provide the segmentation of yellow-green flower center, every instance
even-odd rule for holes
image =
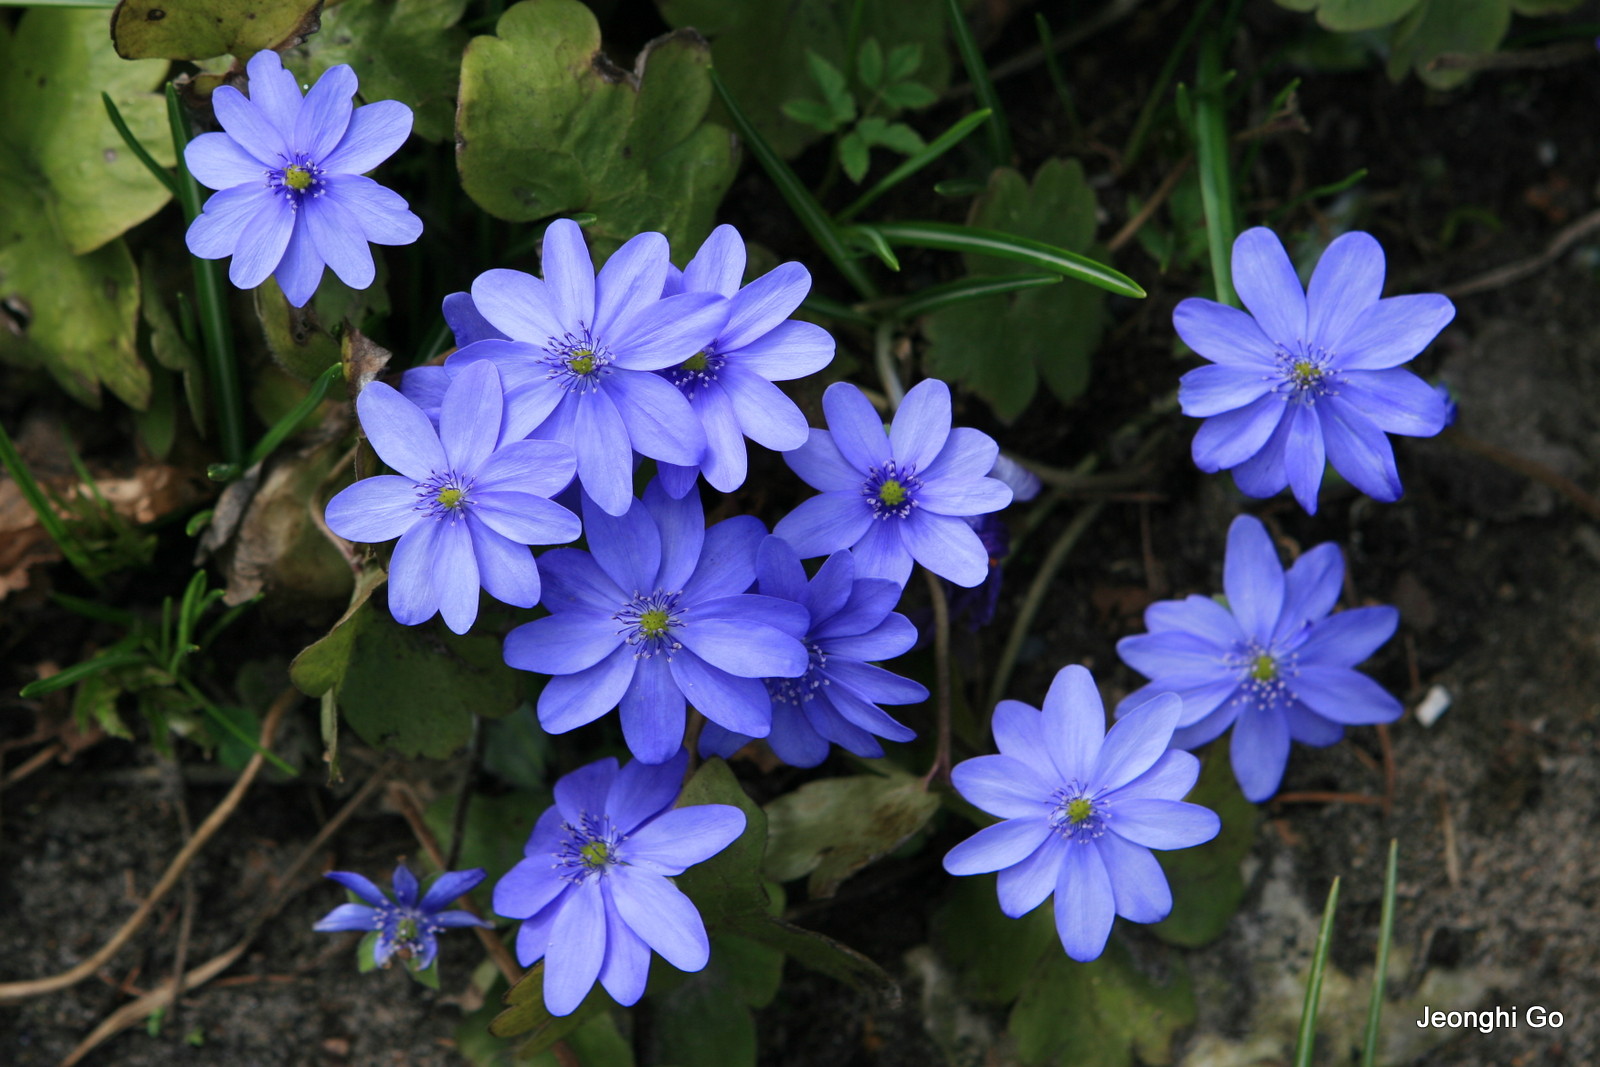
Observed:
[[[592,840],[581,847],[580,853],[584,861],[589,865],[595,867],[601,867],[607,865],[611,860],[610,847],[602,840]]]
[[[436,498],[439,504],[447,508],[456,508],[460,506],[464,493],[462,489],[451,487],[440,489]]]
[[[1089,818],[1093,811],[1092,805],[1088,799],[1080,797],[1069,802],[1066,811],[1069,821],[1074,824],[1081,824]]]
[[[591,350],[585,349],[578,349],[571,354],[567,361],[570,370],[576,375],[587,375],[593,372],[596,366],[596,360]]]
[[[662,635],[669,629],[669,616],[667,611],[660,609],[652,609],[641,614],[637,625],[643,637],[648,638],[654,638]]]
[[[1278,669],[1275,659],[1269,655],[1264,653],[1257,656],[1251,667],[1250,674],[1253,679],[1259,682],[1267,682],[1275,680],[1278,676]]]
[[[297,191],[303,191],[311,186],[313,180],[309,169],[293,164],[285,168],[283,175],[284,184]]]
[[[707,367],[707,357],[706,353],[702,351],[686,359],[681,365],[681,369],[688,371],[704,371]]]
[[[878,497],[883,504],[890,507],[896,507],[904,503],[907,497],[906,489],[898,480],[890,478],[885,480],[879,488]]]
[[[1318,381],[1323,375],[1323,369],[1310,360],[1301,359],[1293,362],[1290,368],[1291,377],[1298,386],[1307,387]]]

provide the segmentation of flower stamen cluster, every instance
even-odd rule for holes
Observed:
[[[576,824],[563,822],[560,830],[567,835],[556,850],[554,867],[561,878],[571,884],[580,884],[592,878],[605,875],[609,869],[624,863],[620,855],[619,846],[623,838],[608,816],[582,812]]]
[[[617,632],[624,636],[624,641],[635,648],[634,659],[646,659],[663,652],[669,657],[684,647],[673,634],[687,627],[686,612],[679,607],[684,591],[666,591],[658,589],[648,595],[635,590],[631,600],[612,617],[624,625]]]

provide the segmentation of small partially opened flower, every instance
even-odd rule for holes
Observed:
[[[567,446],[547,441],[516,441],[498,446],[504,401],[499,376],[492,364],[482,363],[460,372],[444,392],[438,429],[413,402],[382,382],[369,383],[358,396],[357,408],[364,431],[383,461],[400,474],[364,478],[343,490],[328,503],[325,520],[335,533],[355,542],[378,543],[399,537],[390,565],[388,601],[395,620],[407,625],[420,624],[439,612],[452,631],[465,634],[477,616],[479,586],[504,603],[527,608],[538,603],[541,593],[539,574],[528,546],[575,541],[582,529],[577,516],[548,499],[569,484],[576,464]]]
[[[481,273],[472,285],[471,307],[446,308],[459,335],[482,337],[448,357],[447,372],[478,360],[494,361],[504,376],[508,401],[506,439],[531,436],[572,446],[584,491],[610,515],[622,515],[633,501],[633,452],[680,466],[700,463],[705,451],[705,432],[684,394],[654,371],[684,363],[713,340],[728,320],[728,302],[716,293],[692,292],[662,297],[669,264],[667,239],[660,233],[640,233],[614,252],[597,275],[578,224],[562,218],[547,227],[542,254],[543,279],[505,268]]]
[[[376,269],[368,244],[403,245],[416,241],[423,227],[401,196],[362,175],[392,155],[411,133],[412,111],[393,99],[352,108],[358,80],[349,65],[329,67],[305,96],[273,50],[256,52],[248,64],[250,97],[229,86],[218,87],[211,98],[224,132],[200,134],[186,146],[185,163],[198,182],[217,191],[187,231],[187,245],[194,255],[211,260],[231,256],[230,279],[239,288],[254,288],[274,273],[289,303],[301,307],[314,295],[326,264],[350,287],[361,290],[373,284]]]
[[[1121,716],[1158,693],[1175,692],[1183,699],[1183,713],[1173,738],[1174,747],[1193,748],[1217,738],[1232,725],[1231,755],[1234,772],[1246,798],[1260,803],[1276,793],[1287,765],[1291,740],[1320,747],[1340,741],[1345,725],[1388,723],[1402,715],[1402,704],[1369,677],[1353,670],[1394,634],[1400,615],[1390,606],[1361,607],[1330,615],[1342,589],[1344,562],[1338,546],[1326,542],[1302,554],[1286,574],[1262,522],[1250,516],[1239,516],[1230,527],[1223,573],[1227,607],[1203,595],[1152,604],[1144,616],[1149,633],[1120,639],[1116,651],[1127,664],[1152,680],[1118,705]]]
[[[472,926],[490,928],[493,924],[463,910],[445,910],[447,906],[479,884],[487,874],[482,868],[442,873],[419,899],[419,881],[403,862],[396,867],[392,881],[394,892],[393,900],[365,876],[353,872],[331,871],[324,875],[348,888],[365,903],[342,903],[314,925],[315,932],[376,931],[379,935],[373,950],[376,965],[385,967],[396,953],[410,961],[414,970],[426,970],[433,964],[437,949],[436,935],[444,929]]]
[[[681,971],[700,971],[709,960],[710,945],[698,910],[669,879],[719,852],[744,832],[745,816],[736,806],[715,804],[674,808],[687,764],[688,752],[682,749],[675,758],[655,765],[634,761],[619,769],[614,757],[592,763],[564,776],[554,785],[555,804],[540,816],[525,846],[525,857],[494,886],[494,911],[522,922],[515,950],[524,967],[544,959],[544,1003],[553,1015],[568,1015],[578,1007],[597,979],[620,1005],[633,1005],[644,993],[653,949]]]
[[[1205,418],[1192,444],[1193,460],[1203,471],[1231,470],[1238,486],[1248,497],[1269,498],[1288,486],[1306,511],[1314,513],[1326,461],[1360,491],[1385,502],[1399,499],[1402,489],[1387,433],[1430,437],[1446,426],[1447,405],[1423,379],[1400,367],[1417,356],[1454,317],[1454,305],[1441,294],[1422,294],[1381,299],[1386,263],[1379,243],[1365,232],[1348,233],[1331,242],[1304,290],[1280,241],[1271,231],[1260,227],[1244,231],[1233,244],[1233,283],[1250,313],[1197,297],[1179,303],[1173,322],[1182,339],[1212,364],[1187,372],[1180,381],[1179,398],[1184,414]]]
[[[700,472],[712,487],[730,493],[744,483],[747,471],[746,437],[779,453],[792,450],[805,443],[810,429],[798,407],[773,382],[803,377],[825,367],[834,356],[834,340],[821,326],[789,318],[810,290],[810,273],[799,262],[787,262],[740,288],[747,258],[744,243],[734,226],[720,225],[713,231],[681,274],[673,270],[667,282],[667,295],[679,292],[713,293],[728,299],[729,317],[721,331],[695,354],[674,367],[659,372],[682,391],[704,429],[707,443],[705,457],[696,465],[661,465],[662,482],[672,496],[684,496]]]
[[[763,679],[771,698],[772,718],[767,743],[778,757],[792,766],[815,767],[827,757],[830,741],[858,756],[874,758],[884,755],[877,738],[910,741],[916,734],[883,711],[878,704],[915,704],[928,699],[926,687],[868,662],[892,658],[909,650],[916,642],[916,629],[906,617],[895,612],[902,588],[886,579],[857,578],[854,556],[844,550],[829,557],[809,581],[798,556],[789,544],[776,536],[763,540],[757,558],[758,589],[761,595],[794,602],[805,608],[811,620],[802,640],[810,657],[806,672],[798,677]],[[708,721],[701,733],[700,751],[729,756],[751,739]]]
[[[1041,712],[1015,700],[1000,701],[995,710],[992,730],[1001,753],[962,761],[952,772],[952,782],[963,797],[1003,821],[982,830],[950,851],[943,862],[947,871],[960,876],[999,871],[998,894],[1002,912],[1014,918],[1027,914],[1054,892],[1055,923],[1063,946],[1072,959],[1085,962],[1101,955],[1116,916],[1143,923],[1162,921],[1172,909],[1171,887],[1150,849],[1184,849],[1212,839],[1220,831],[1220,818],[1209,809],[1181,801],[1199,778],[1199,760],[1186,752],[1166,750],[1180,712],[1180,700],[1169,692],[1144,703],[1106,732],[1103,702],[1087,669],[1074,665],[1057,672]]]
[[[928,378],[907,392],[886,435],[880,416],[856,385],[836,381],[823,395],[829,430],[811,430],[807,443],[783,456],[789,467],[820,494],[799,504],[772,531],[792,544],[803,559],[849,548],[857,559],[857,576],[885,578],[904,586],[914,560],[936,574],[967,588],[980,584],[989,572],[989,554],[966,518],[1004,508],[1012,499],[1012,489],[991,474],[999,447],[981,430],[951,427],[951,399],[946,383]]]
[[[537,711],[541,725],[551,734],[573,730],[620,706],[621,729],[630,751],[641,761],[658,764],[674,756],[682,746],[688,702],[714,723],[746,736],[766,737],[771,727],[771,699],[762,678],[799,676],[807,670],[808,652],[799,639],[809,621],[804,607],[790,601],[746,592],[754,581],[756,553],[767,531],[754,516],[735,516],[706,529],[698,491],[673,500],[655,480],[624,515],[613,517],[586,494],[582,506],[590,551],[558,548],[539,559],[549,615],[518,626],[505,638],[504,659],[512,667],[552,676],[539,696]]]

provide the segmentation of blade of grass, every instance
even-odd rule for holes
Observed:
[[[127,126],[117,107],[107,92],[102,92],[101,97],[109,118],[126,145],[154,177],[163,184],[176,200],[180,195],[177,181],[169,170],[161,165],[152,157]]]
[[[1389,953],[1392,941],[1394,914],[1397,891],[1397,840],[1391,839],[1387,859],[1377,952],[1373,980],[1373,986],[1364,1038],[1361,1067],[1374,1067],[1379,1039],[1379,1028],[1384,998]]]
[[[836,223],[845,223],[902,181],[931,164],[963,140],[989,117],[990,112],[985,108],[963,117],[919,151],[907,159],[835,216]]]
[[[1368,173],[1367,168],[1360,168],[1344,178],[1306,191],[1293,198],[1269,216],[1269,223],[1275,223],[1300,206],[1311,201],[1343,192],[1364,179]]]
[[[809,191],[760,134],[740,108],[713,69],[711,75],[713,87],[732,119],[739,134],[803,226],[839,272],[863,299],[875,299],[879,293],[859,263],[851,257],[832,222]]]
[[[946,10],[949,16],[956,45],[973,87],[975,98],[980,107],[989,111],[987,140],[991,157],[991,167],[1008,165],[1012,157],[1012,144],[1007,120],[979,48],[971,32],[961,8],[960,0],[946,0]]]
[[[71,686],[87,677],[117,668],[148,664],[148,657],[142,653],[132,652],[108,653],[66,668],[51,676],[28,684],[20,690],[19,695],[26,700]]]
[[[900,270],[899,262],[890,245],[876,228],[862,225],[853,227],[840,235],[849,241],[858,242],[862,248],[874,255],[890,269],[897,272]]]
[[[16,450],[8,433],[0,425],[0,462],[16,484],[24,499],[33,510],[41,526],[57,546],[66,560],[99,591],[104,588],[93,566],[93,560],[61,517]]]
[[[191,256],[195,280],[195,297],[218,427],[223,454],[230,463],[239,464],[245,453],[243,397],[229,324],[220,262]],[[169,121],[177,160],[178,197],[189,224],[202,213],[202,196],[199,185],[185,165],[184,152],[188,142],[188,129],[175,88],[169,82],[166,88]]]
[[[1307,987],[1303,1009],[1297,1036],[1293,1067],[1312,1067],[1315,1029],[1322,983],[1328,960],[1334,918],[1341,880],[1336,877],[1331,885],[1320,927]]]
[[[1237,232],[1224,109],[1224,87],[1226,79],[1221,70],[1221,46],[1215,35],[1207,34],[1200,44],[1197,87],[1194,96],[1194,136],[1202,201],[1217,301],[1238,307],[1238,299],[1231,281],[1231,248]]]
[[[100,602],[54,591],[50,591],[50,598],[69,610],[89,618],[126,628],[133,626],[136,617],[133,613],[106,605]]]
[[[1166,95],[1166,91],[1203,20],[1215,0],[1202,0],[1184,27],[1155,80],[1125,145],[1118,166],[1119,173],[1127,173],[1133,166],[1142,150],[1156,114]]]
[[[1068,126],[1070,138],[1073,142],[1083,142],[1084,132],[1076,110],[1071,91],[1064,78],[1057,57],[1053,31],[1044,15],[1036,12],[1035,25],[1039,38],[1048,75],[1056,92]]]
[[[261,756],[280,770],[292,777],[299,777],[293,767],[276,755],[262,747],[258,740],[242,729],[217,707],[200,693],[188,679],[182,677],[174,678],[175,683],[227,733],[250,748],[253,753]]]
[[[1087,257],[1047,244],[1004,232],[930,221],[914,221],[876,224],[872,227],[891,244],[990,256],[1016,261],[1082,281],[1124,296],[1143,298],[1147,293],[1132,279],[1109,267]]]
[[[915,294],[893,308],[892,314],[899,319],[907,319],[970,300],[995,296],[1026,289],[1059,284],[1064,276],[1058,273],[1038,273],[967,277],[927,288]]]
[[[801,309],[825,318],[867,327],[873,327],[878,323],[874,317],[847,304],[811,293],[800,305]]]
[[[250,452],[245,462],[246,469],[252,467],[266,458],[312,414],[325,397],[331,384],[342,372],[342,364],[333,364],[314,381],[306,396],[271,427]]]

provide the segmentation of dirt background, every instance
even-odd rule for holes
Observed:
[[[1392,506],[1329,490],[1314,518],[1282,500],[1255,505],[1288,550],[1334,539],[1346,548],[1350,602],[1394,602],[1403,612],[1402,631],[1366,668],[1413,708],[1437,685],[1453,703],[1430,728],[1409,715],[1390,730],[1394,775],[1390,806],[1336,801],[1270,804],[1248,861],[1249,897],[1224,938],[1192,956],[1201,1019],[1174,1049],[1188,1067],[1283,1062],[1282,1034],[1298,1014],[1298,984],[1330,879],[1344,877],[1320,1063],[1348,1063],[1370,972],[1387,839],[1400,840],[1400,883],[1385,1060],[1430,1065],[1600,1064],[1600,868],[1591,845],[1600,820],[1596,732],[1600,695],[1600,518],[1553,488],[1446,438],[1398,445],[1407,497]],[[1451,95],[1387,82],[1376,68],[1307,74],[1298,102],[1307,130],[1271,140],[1246,188],[1288,195],[1368,166],[1356,215],[1390,253],[1390,292],[1449,290],[1482,273],[1541,253],[1561,229],[1595,208],[1600,84],[1592,64],[1490,73]],[[238,965],[184,1000],[155,1035],[131,1029],[91,1054],[91,1065],[439,1065],[459,1063],[454,1030],[476,999],[463,991],[480,955],[468,936],[444,939],[442,992],[424,991],[397,973],[354,974],[351,938],[312,934],[310,925],[342,897],[312,872]],[[108,741],[5,789],[0,804],[0,982],[50,974],[75,964],[128,916],[182,842],[172,778],[144,746]],[[1418,364],[1458,392],[1461,435],[1516,454],[1585,487],[1596,487],[1600,238],[1591,235],[1524,279],[1457,298],[1458,319]],[[1112,500],[1053,585],[1011,691],[1035,703],[1062,662],[1089,663],[1112,701],[1138,683],[1112,652],[1150,598],[1218,590],[1226,525],[1244,505],[1225,478],[1201,477],[1186,460],[1191,424],[1179,425],[1134,495]],[[800,1067],[937,1063],[939,1021],[925,1017],[927,914],[945,887],[936,839],[921,854],[880,864],[802,920],[865,950],[904,982],[904,1003],[892,1009],[790,966],[779,1001],[759,1014],[764,1064]],[[190,966],[228,948],[277,884],[278,874],[351,790],[323,789],[316,774],[257,784],[240,813],[190,871],[195,904]],[[1148,256],[1130,247],[1118,262],[1152,291],[1144,304],[1119,303],[1088,397],[1067,415],[1040,399],[1002,440],[1064,466],[1174,383],[1170,312],[1195,279],[1157,275]],[[173,967],[181,891],[109,967],[71,990],[0,1010],[0,1064],[57,1064],[102,1017]],[[1119,144],[1185,12],[1154,3],[1072,52],[1067,69],[1092,135]],[[86,635],[33,592],[6,600],[0,624],[4,691],[14,693],[41,660],[72,662]],[[1385,795],[1383,753],[1376,732],[1365,728],[1331,750],[1295,749],[1284,792]],[[399,815],[374,802],[336,836],[313,867],[382,871],[417,845]],[[1067,137],[1049,82],[1038,69],[1003,84],[1027,172]],[[1006,596],[977,650],[992,658],[1041,555],[1078,505],[1067,504],[1009,562]],[[761,179],[747,175],[729,199],[730,217],[785,254],[805,254]],[[1255,71],[1305,23],[1254,1],[1230,61]],[[1417,1033],[1414,1008],[1520,1008],[1516,1030]],[[1128,188],[1147,194],[1165,173],[1155,162],[1113,186],[1106,155],[1084,154],[1115,230]],[[183,801],[196,822],[222,797],[230,777],[187,750]],[[1001,1015],[975,1007],[962,1063],[1008,1063]],[[292,655],[307,630],[280,623],[244,636]],[[32,709],[9,697],[0,707],[3,739],[26,736]],[[314,707],[291,714],[289,747],[313,751]],[[1012,25],[990,49],[992,60],[1024,49],[1032,28]],[[1296,70],[1273,64],[1251,94],[1258,106]],[[1525,1010],[1535,1004],[1566,1013],[1561,1029],[1529,1027]],[[458,766],[429,768],[422,788],[449,791]],[[356,783],[378,758],[355,749],[346,758]],[[1276,205],[1246,202],[1246,220]],[[5,755],[13,770],[32,749]]]

